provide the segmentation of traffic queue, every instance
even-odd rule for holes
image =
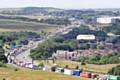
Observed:
[[[22,67],[24,67],[36,70],[51,71],[52,71],[51,68],[52,67],[47,66],[41,67],[32,63],[31,61],[31,63],[29,62],[27,63],[26,61],[26,63],[17,59],[16,56],[20,54],[22,52],[30,48],[30,47],[34,47],[33,44],[29,46],[20,47],[16,48],[18,47],[13,47],[13,45],[11,49],[7,54],[6,52],[7,59],[8,57],[8,62],[16,65]],[[54,72],[59,73],[65,74],[66,75],[77,76],[87,78],[91,80],[91,79],[94,80],[120,80],[120,77],[118,76],[111,75],[97,74],[99,73],[84,72],[83,70],[75,69],[66,69],[58,67],[56,68],[55,68]]]

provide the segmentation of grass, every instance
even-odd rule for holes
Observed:
[[[59,16],[60,17],[56,16],[52,16],[44,15],[39,16],[41,15],[10,15],[4,14],[0,14],[0,15],[4,16],[8,16],[19,17],[23,17],[33,19],[42,19],[53,18],[57,18],[55,17],[59,18],[63,18]]]
[[[15,71],[14,68],[0,68],[0,80],[4,80],[2,79],[5,78],[5,80],[87,80],[89,79],[79,77],[64,75],[65,74],[60,74],[56,73],[43,71],[37,70],[32,70],[23,68],[19,69],[17,70],[19,71]]]
[[[77,67],[75,66],[79,66],[80,70],[81,68],[85,71],[88,71],[93,72],[102,73],[106,74],[108,71],[109,70],[113,67],[117,65],[118,64],[114,64],[100,65],[88,64],[81,66],[79,62],[72,61],[62,60],[56,60],[55,64],[56,64],[61,67],[65,67],[65,65],[68,65],[70,69],[71,67],[72,69]],[[47,61],[49,62],[45,61],[40,61],[40,63],[44,63],[45,64],[53,66],[51,65],[53,65],[52,61]]]
[[[51,32],[56,30],[57,28],[58,30],[58,26],[57,25],[53,25],[41,23],[35,22],[30,22],[20,21],[9,19],[0,19],[0,32],[7,32],[20,31],[29,31],[40,32],[41,30],[45,30],[47,32]]]

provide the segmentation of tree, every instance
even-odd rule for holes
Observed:
[[[51,67],[51,71],[55,72],[57,67],[56,66],[52,66],[54,67]]]
[[[85,61],[83,61],[82,60],[81,65],[86,65]]]
[[[41,63],[37,66],[42,67],[44,67],[44,65],[45,64]]]
[[[104,49],[106,47],[102,44],[98,44],[97,47],[97,49]]]
[[[4,54],[5,50],[4,52],[4,49],[0,48],[0,62],[7,63],[8,62],[6,56]]]
[[[78,67],[77,65],[75,69],[79,69],[79,65]]]
[[[65,65],[65,68],[69,68],[69,65]]]
[[[101,58],[101,55],[97,55],[99,54],[92,56],[91,56],[88,61],[88,63],[93,64],[98,64]]]

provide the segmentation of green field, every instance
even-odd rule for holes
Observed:
[[[18,69],[18,71],[13,70],[16,68],[0,68],[0,80],[4,80],[2,79],[5,78],[5,80],[87,80],[89,79],[79,77],[64,75],[65,74],[60,74],[56,73],[43,71],[37,70],[33,70],[22,68]]]
[[[58,27],[59,27],[61,26],[54,25],[46,24],[35,22],[30,22],[20,21],[8,19],[0,19],[0,32],[4,32],[8,31],[6,32],[19,31],[31,31],[40,32],[42,30],[46,30],[44,31],[50,32],[54,31],[58,29]]]

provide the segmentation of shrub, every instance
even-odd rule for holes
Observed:
[[[85,62],[81,62],[81,65],[86,65],[86,63]]]
[[[37,66],[42,67],[44,67],[44,65],[45,64],[41,63]]]
[[[79,69],[79,66],[76,66],[76,69]]]
[[[61,73],[64,73],[64,69],[63,70],[62,68]]]
[[[65,65],[65,68],[69,68],[69,66],[67,65]]]
[[[56,71],[56,67],[54,65],[52,68],[51,66],[51,71],[54,72]]]
[[[2,80],[6,80],[4,77]]]
[[[7,67],[6,64],[5,64],[1,62],[0,63],[0,67]]]
[[[14,71],[18,71],[20,69],[16,68],[15,67]]]

